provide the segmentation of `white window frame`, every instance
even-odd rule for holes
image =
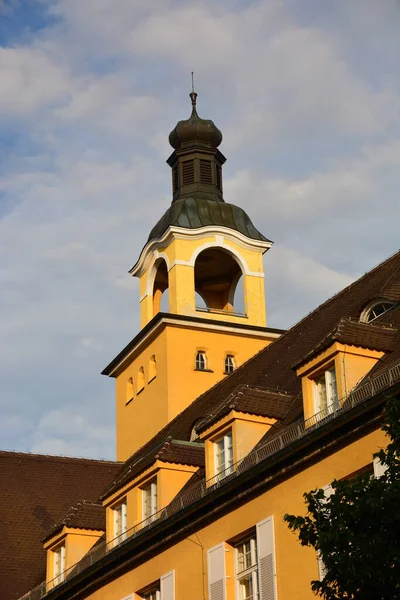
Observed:
[[[229,374],[233,372],[234,371],[236,367],[235,360],[234,356],[231,354],[227,354],[225,357],[224,372],[225,374]]]
[[[142,488],[142,515],[143,521],[149,519],[154,520],[155,516],[158,511],[158,492],[157,479],[154,479]]]
[[[214,446],[214,469],[215,475],[218,475],[222,478],[232,473],[233,471],[233,441],[232,430],[229,430],[220,437],[214,440],[213,444]]]
[[[113,507],[114,533],[114,544],[117,545],[123,541],[127,539],[127,505],[126,498],[119,503]]]
[[[60,544],[53,552],[53,575],[54,585],[58,585],[64,582],[65,578],[65,543]]]
[[[195,365],[195,369],[199,371],[203,371],[207,370],[207,356],[205,351],[200,351],[200,350],[196,352]]]
[[[244,540],[235,546],[235,570],[236,596],[237,600],[258,600],[259,596],[258,562],[256,532],[252,536]],[[244,556],[246,552],[245,548],[248,543],[250,546],[250,551],[251,564],[240,571],[239,570],[239,559],[240,551],[244,551]],[[244,596],[242,586],[245,579],[249,579],[252,590],[252,594],[249,596]]]
[[[338,409],[338,400],[337,381],[335,365],[333,364],[323,372],[313,379],[315,402],[315,413],[317,414],[321,413],[321,419]]]

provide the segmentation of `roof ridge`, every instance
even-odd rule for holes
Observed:
[[[26,451],[19,451],[4,449],[0,449],[0,453],[5,459],[9,454],[10,458],[20,455],[20,456],[29,458],[48,459],[72,460],[94,462],[103,464],[104,463],[108,463],[113,465],[124,464],[120,461],[114,461],[110,459],[97,458],[93,458],[77,456],[72,456],[57,454],[47,454],[37,453]]]

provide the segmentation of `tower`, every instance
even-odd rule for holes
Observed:
[[[193,110],[189,119],[178,122],[168,138],[173,150],[167,161],[172,171],[172,204],[152,229],[138,260],[129,272],[140,280],[141,331],[102,373],[116,378],[117,426],[117,460],[124,460],[150,439],[197,397],[280,335],[281,330],[267,329],[264,290],[263,254],[273,245],[255,227],[243,209],[224,201],[222,167],[226,160],[218,148],[222,140],[222,134],[212,121],[199,118],[196,106],[197,94],[193,91],[190,95]],[[168,308],[161,312],[163,294],[168,296]],[[236,299],[242,295],[244,307],[238,311]]]

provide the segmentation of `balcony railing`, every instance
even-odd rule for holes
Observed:
[[[58,578],[41,584],[20,598],[20,600],[42,600],[50,591],[79,574],[108,554],[133,538],[137,537],[213,492],[252,467],[267,459],[297,441],[311,434],[317,428],[335,419],[338,415],[342,414],[395,384],[400,382],[400,362],[383,373],[370,379],[350,393],[348,397],[339,403],[339,408],[332,411],[325,409],[303,422],[294,424],[275,436],[265,444],[252,451],[245,457],[224,471],[207,480],[203,479],[194,484],[190,489],[173,500],[170,504],[147,519],[137,524],[122,535],[107,542],[103,541],[95,545],[84,557],[81,561],[64,571],[64,580],[61,584]]]

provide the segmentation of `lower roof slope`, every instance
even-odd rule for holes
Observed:
[[[121,465],[115,462],[0,451],[0,510],[1,514],[0,525],[0,600],[12,600],[17,599],[43,581],[46,575],[46,555],[41,541],[47,531],[62,519],[70,508],[81,498],[90,501],[97,500],[101,492],[115,476]]]

